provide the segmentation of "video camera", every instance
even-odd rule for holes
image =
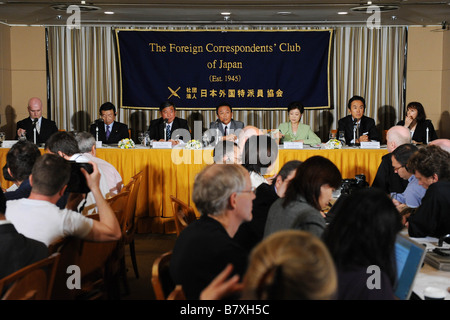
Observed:
[[[90,175],[93,171],[93,167],[91,163],[84,163],[72,161],[69,161],[71,165],[71,174],[66,191],[74,193],[88,193],[91,191],[87,185],[86,179],[82,172],[81,172],[80,168],[84,168]]]
[[[358,174],[360,175],[355,175],[355,179],[343,179],[341,186],[341,194],[344,194],[349,195],[354,191],[367,187],[368,187],[368,182],[367,184],[366,178],[364,174]]]

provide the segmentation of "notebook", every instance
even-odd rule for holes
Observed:
[[[408,300],[410,297],[412,292],[414,281],[423,264],[426,253],[426,247],[407,237],[398,233],[395,245],[395,255],[397,267],[397,283],[395,289],[395,296],[401,300]]]

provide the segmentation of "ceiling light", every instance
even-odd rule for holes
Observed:
[[[221,12],[221,15],[226,16],[232,15],[231,14],[231,12]]]
[[[344,15],[348,14],[348,12],[342,11],[343,12],[338,12],[339,15]]]
[[[282,12],[277,12],[278,15],[286,15],[284,16],[288,15],[291,15],[292,13],[293,12],[285,11],[280,11]]]
[[[113,15],[115,13],[111,11],[105,11],[104,14],[111,15]]]

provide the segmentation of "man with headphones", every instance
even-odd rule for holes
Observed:
[[[106,102],[101,105],[99,112],[100,112],[101,119],[95,121],[95,123],[91,125],[90,129],[90,133],[95,137],[97,141],[102,141],[103,144],[117,144],[121,140],[129,137],[128,125],[115,121],[116,113],[116,109],[114,105],[110,102]]]

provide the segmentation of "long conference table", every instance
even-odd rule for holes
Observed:
[[[120,149],[116,147],[105,147],[97,149],[97,156],[107,161],[116,167],[122,177],[124,184],[128,183],[131,177],[144,170],[144,176],[139,189],[136,214],[139,218],[137,233],[171,233],[175,232],[170,195],[174,196],[195,208],[192,199],[192,189],[196,174],[209,164],[213,163],[212,154],[212,148],[193,150],[179,148],[169,149],[158,149],[144,148],[139,145],[133,149]],[[383,155],[389,153],[385,148],[375,149],[346,148],[340,149],[284,149],[280,148],[276,164],[273,173],[277,171],[283,164],[291,160],[298,160],[303,161],[312,156],[318,155],[328,158],[339,168],[343,179],[353,178],[358,174],[364,174],[368,183],[372,184]],[[10,148],[0,148],[0,164],[2,169],[6,162],[6,154]],[[12,183],[4,179],[2,174],[0,180],[3,188],[8,188]]]

